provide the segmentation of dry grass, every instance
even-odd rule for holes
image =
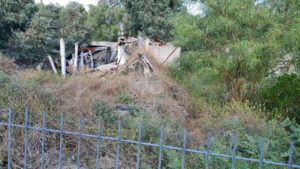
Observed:
[[[263,132],[262,130],[266,128],[266,121],[262,115],[258,110],[246,103],[236,102],[234,101],[224,106],[216,106],[218,105],[211,106],[207,106],[205,111],[202,112],[202,117],[195,118],[196,124],[202,124],[202,129],[211,131],[216,134],[220,134],[230,130],[230,131],[242,128],[249,133],[259,133]]]
[[[46,111],[48,115],[48,121],[47,126],[50,128],[59,128],[59,119],[60,113],[64,113],[67,120],[65,126],[66,130],[71,131],[77,131],[78,125],[78,119],[81,115],[90,120],[85,122],[85,131],[88,133],[96,133],[95,114],[93,108],[99,100],[104,101],[113,108],[117,105],[122,104],[117,96],[121,94],[132,98],[131,104],[148,113],[154,119],[172,119],[179,124],[184,124],[187,116],[188,98],[184,90],[177,85],[173,81],[162,75],[158,76],[155,74],[148,76],[143,76],[139,74],[127,74],[117,73],[107,74],[104,76],[100,73],[92,73],[84,75],[70,76],[65,79],[58,75],[54,75],[50,72],[39,72],[32,70],[28,70],[18,72],[11,76],[13,80],[7,84],[8,89],[15,85],[20,90],[20,94],[11,93],[7,92],[8,97],[2,100],[10,100],[7,102],[0,102],[0,106],[7,108],[11,104],[14,109],[14,123],[20,124],[24,124],[24,107],[27,106],[32,114],[30,121],[36,126],[42,127],[42,112]],[[36,168],[39,164],[40,150],[40,133],[31,133],[30,136],[30,163],[30,168]],[[49,134],[47,137],[47,166],[51,168],[57,163],[57,149],[59,141],[59,137]],[[24,133],[20,130],[14,132],[14,147],[13,151],[14,155],[13,159],[15,160],[14,167],[22,166],[23,150],[23,139]],[[82,159],[88,159],[95,154],[94,142],[90,140],[83,143],[82,148],[84,150]],[[66,146],[64,151],[66,155],[71,154],[76,154],[76,137],[67,137]],[[6,155],[7,150],[6,134],[3,133],[2,138],[3,143],[0,147]],[[114,151],[114,144],[108,142],[108,149],[104,152],[110,152]],[[107,134],[114,135],[116,130],[110,129]],[[7,121],[7,116],[3,115],[2,119]],[[153,92],[157,86],[161,90]],[[2,155],[0,158],[5,160],[7,157]],[[5,128],[0,128],[5,133]]]
[[[5,72],[3,73],[11,74],[16,73],[17,69],[17,65],[15,64],[14,60],[10,59],[7,58],[0,53],[0,71]]]

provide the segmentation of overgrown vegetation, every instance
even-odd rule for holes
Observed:
[[[143,35],[156,40],[157,41],[164,41],[169,40],[172,36],[171,34],[172,24],[167,21],[168,17],[175,11],[179,11],[182,4],[180,0],[159,0],[161,1],[153,0],[144,1],[134,0],[121,0],[124,4],[127,10],[131,20],[130,25],[130,31],[134,34],[140,33]]]
[[[86,25],[85,22],[88,14],[83,5],[74,2],[69,4],[65,7],[54,5],[37,5],[37,10],[29,24],[28,29],[14,33],[14,38],[10,39],[8,43],[8,48],[4,50],[7,54],[15,59],[19,63],[25,63],[29,64],[38,62],[50,55],[58,56],[59,48],[59,39],[64,38],[66,45],[66,50],[67,54],[73,53],[74,47],[74,42],[78,42],[82,47],[90,41],[92,27]]]
[[[193,11],[187,11],[183,7],[191,1],[165,0],[161,1],[149,0],[130,1],[124,0],[99,0],[98,5],[90,6],[88,11],[80,4],[73,2],[66,6],[33,4],[33,1],[11,1],[0,0],[0,31],[1,35],[0,40],[0,108],[12,107],[15,113],[14,119],[16,124],[23,124],[25,106],[30,108],[31,124],[41,126],[41,112],[46,111],[49,117],[49,127],[55,128],[59,126],[59,117],[61,112],[65,112],[67,130],[76,131],[78,127],[78,116],[85,116],[85,132],[96,133],[98,121],[104,129],[103,134],[116,137],[116,123],[121,119],[123,128],[122,139],[137,139],[136,128],[143,123],[143,141],[159,143],[159,126],[164,126],[166,133],[165,145],[182,146],[182,128],[188,128],[188,147],[205,149],[207,131],[213,133],[213,152],[231,154],[232,150],[232,139],[237,139],[237,155],[245,157],[259,158],[259,141],[265,138],[265,159],[286,163],[288,158],[289,141],[295,141],[294,163],[300,164],[300,148],[300,109],[299,105],[300,93],[299,61],[300,47],[300,0],[265,0],[261,1],[251,0],[201,0],[202,15],[192,15]],[[58,42],[61,37],[66,41],[68,54],[73,53],[73,44],[78,41],[81,46],[93,40],[115,41],[123,33],[127,35],[141,35],[149,37],[154,41],[172,42],[183,49],[183,54],[170,70],[170,74],[189,94],[174,82],[169,82],[167,77],[158,76],[159,82],[165,84],[166,90],[157,95],[146,91],[139,91],[134,86],[134,81],[153,81],[153,78],[142,77],[135,75],[113,75],[103,78],[95,74],[74,76],[64,79],[49,72],[40,72],[22,69],[7,57],[13,58],[21,65],[29,66],[43,59],[48,55],[58,56]],[[163,164],[165,168],[181,168],[181,154],[174,151],[164,151]],[[158,149],[143,148],[142,168],[156,168]],[[55,167],[56,163],[57,149],[51,145],[59,143],[57,135],[48,135],[47,139],[48,167]],[[135,146],[122,147],[122,159],[126,167],[135,167]],[[25,134],[17,130],[14,134],[14,160],[22,164],[23,141],[17,138]],[[205,168],[205,156],[187,154],[186,168]],[[31,155],[30,168],[36,168],[40,155],[35,146],[39,141],[39,135],[30,134],[31,152],[38,152]],[[69,137],[66,146],[66,159],[71,165],[77,139]],[[93,141],[85,140],[83,147],[86,151],[82,159],[90,159],[95,154]],[[230,168],[231,160],[213,158],[209,161],[214,168]],[[115,143],[104,143],[103,157],[112,158],[110,154],[114,154]],[[6,134],[2,134],[1,158],[5,167],[6,155]],[[237,161],[237,168],[257,168],[257,164]],[[124,106],[129,109],[122,113],[116,107]],[[7,120],[7,116],[0,112],[1,120]],[[90,168],[92,164],[85,163],[85,167]],[[2,126],[1,131],[6,132]]]
[[[257,157],[259,138],[265,138],[269,145],[278,145],[267,149],[275,153],[266,155],[271,159],[281,160],[277,157],[286,158],[287,152],[279,153],[279,151],[287,148],[289,141],[293,140],[298,143],[299,136],[297,124],[299,111],[297,100],[299,95],[299,71],[298,67],[299,59],[299,37],[295,31],[300,24],[299,1],[258,1],[248,0],[244,1],[236,0],[228,0],[222,1],[206,0],[202,2],[203,14],[199,16],[193,16],[183,10],[170,20],[175,24],[175,44],[182,47],[184,51],[182,56],[173,67],[171,73],[174,78],[187,89],[194,99],[193,103],[195,109],[202,113],[196,114],[192,118],[205,120],[196,120],[195,125],[201,124],[202,129],[218,133],[217,149],[222,150],[226,144],[230,147],[230,139],[233,133],[238,135],[239,142],[238,151],[243,156]],[[252,165],[243,164],[238,168],[256,168]],[[226,166],[222,160],[220,164]],[[281,139],[282,144],[276,141]]]
[[[121,36],[121,33],[123,30],[124,36],[128,26],[127,26],[129,21],[126,12],[126,10],[119,5],[117,3],[116,5],[99,2],[100,3],[96,6],[90,6],[89,11],[89,15],[88,19],[87,24],[92,26],[94,29],[92,35],[93,39],[97,40],[112,41],[117,41],[119,36]]]
[[[174,67],[173,76],[184,85],[197,98],[202,98],[211,103],[223,104],[227,102],[236,101],[245,102],[249,101],[253,104],[267,106],[268,111],[272,111],[279,108],[284,108],[279,111],[281,119],[288,118],[295,118],[295,114],[290,115],[291,111],[295,113],[299,112],[292,105],[295,98],[299,93],[297,89],[297,82],[293,83],[287,79],[289,73],[294,73],[293,77],[298,76],[299,48],[295,46],[300,42],[297,38],[296,27],[300,25],[299,20],[299,1],[266,1],[258,2],[251,0],[244,1],[234,0],[218,2],[212,0],[205,0],[203,3],[204,16],[192,16],[184,12],[178,14],[172,20],[175,25],[175,43],[182,47],[185,51],[182,58],[180,58],[178,67]],[[287,90],[292,90],[294,95],[279,95],[283,88]],[[273,86],[272,82],[279,81],[278,85],[283,87],[280,89],[273,89],[279,87]],[[288,89],[288,84],[296,86]],[[270,115],[271,119],[276,117]],[[286,79],[285,83],[282,79]]]

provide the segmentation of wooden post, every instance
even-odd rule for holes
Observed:
[[[122,48],[119,44],[118,46],[118,50],[117,48],[118,52],[117,55],[117,59],[118,67],[120,65],[122,58],[123,53]]]
[[[91,69],[93,69],[94,68],[93,57],[92,53],[89,49],[89,52],[91,59],[90,58],[91,62]]]
[[[75,55],[73,67],[73,74],[75,74],[77,70],[78,66],[78,43],[75,43]]]
[[[52,69],[55,75],[56,74],[58,73],[53,60],[51,56],[49,55],[48,54],[48,58],[51,65]]]
[[[81,52],[80,59],[80,68],[83,68],[84,64],[84,59],[83,52]]]
[[[145,45],[144,43],[145,49],[146,51],[150,51],[149,50],[150,39],[147,38],[145,41]]]
[[[138,36],[137,40],[137,44],[138,48],[144,48],[145,46],[144,47],[145,43],[142,37],[140,36]]]
[[[65,48],[65,44],[63,39],[60,39],[60,48],[61,62],[61,68],[62,76],[65,77],[66,77],[66,59]]]

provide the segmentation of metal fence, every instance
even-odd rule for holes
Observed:
[[[116,169],[120,168],[119,164],[120,158],[120,144],[122,143],[133,144],[137,146],[136,159],[136,169],[141,169],[141,146],[146,146],[160,149],[159,150],[158,164],[157,168],[162,169],[163,150],[173,150],[181,152],[181,168],[185,169],[186,153],[191,153],[200,154],[205,157],[205,167],[206,169],[210,168],[209,163],[210,157],[215,157],[222,158],[231,159],[231,168],[234,169],[236,168],[236,160],[239,160],[248,162],[257,163],[258,168],[262,169],[264,164],[285,167],[289,169],[294,168],[300,168],[300,165],[292,164],[293,158],[294,143],[291,141],[289,153],[288,163],[284,163],[269,161],[264,159],[264,142],[265,141],[261,140],[260,145],[260,158],[258,159],[249,158],[241,157],[236,155],[237,146],[236,139],[233,139],[232,144],[232,154],[230,155],[214,153],[211,151],[212,139],[210,132],[208,135],[208,140],[206,148],[206,151],[203,151],[195,149],[191,149],[187,148],[187,133],[185,130],[183,137],[183,142],[182,147],[178,147],[174,146],[164,145],[164,131],[162,127],[160,130],[160,143],[156,144],[144,142],[142,140],[142,127],[140,126],[138,130],[138,140],[125,140],[120,137],[121,129],[121,122],[119,122],[118,127],[118,137],[110,137],[102,135],[100,127],[98,127],[98,134],[88,134],[82,132],[83,124],[83,120],[81,117],[80,119],[78,132],[70,132],[64,130],[64,117],[62,113],[60,120],[60,130],[53,129],[47,128],[46,123],[46,113],[43,113],[43,124],[42,128],[38,127],[29,126],[28,111],[26,111],[25,120],[25,125],[21,125],[13,124],[12,119],[12,112],[10,108],[8,114],[8,122],[1,122],[0,126],[6,126],[8,134],[8,143],[7,163],[8,169],[10,169],[12,164],[12,132],[13,128],[18,128],[24,130],[24,164],[23,168],[25,169],[28,168],[28,154],[27,150],[28,144],[28,135],[29,131],[34,131],[42,133],[41,144],[41,158],[40,167],[41,169],[45,168],[44,164],[45,160],[45,154],[44,150],[45,146],[45,134],[50,133],[59,134],[60,136],[59,154],[58,161],[58,168],[62,169],[63,147],[64,135],[69,135],[74,136],[78,138],[77,145],[77,155],[76,159],[77,163],[77,168],[79,169],[81,165],[80,163],[81,151],[81,139],[86,138],[97,139],[96,156],[96,161],[95,168],[100,169],[101,167],[100,159],[101,157],[101,144],[104,141],[113,141],[117,143],[116,150],[116,156],[115,167]]]

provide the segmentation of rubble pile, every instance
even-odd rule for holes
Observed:
[[[180,56],[181,48],[176,48],[171,45],[167,45],[161,46],[159,44],[153,43],[148,39],[144,39],[140,37],[136,38],[130,37],[122,37],[124,38],[119,38],[118,42],[92,42],[89,46],[78,51],[80,56],[77,60],[80,70],[87,70],[92,72],[96,71],[100,71],[104,72],[111,71],[125,72],[127,73],[132,72],[136,72],[145,74],[149,74],[153,72],[157,69],[165,66],[172,62]],[[75,64],[74,54],[70,60],[67,60],[68,68],[67,67],[68,73],[73,73],[73,68]]]

